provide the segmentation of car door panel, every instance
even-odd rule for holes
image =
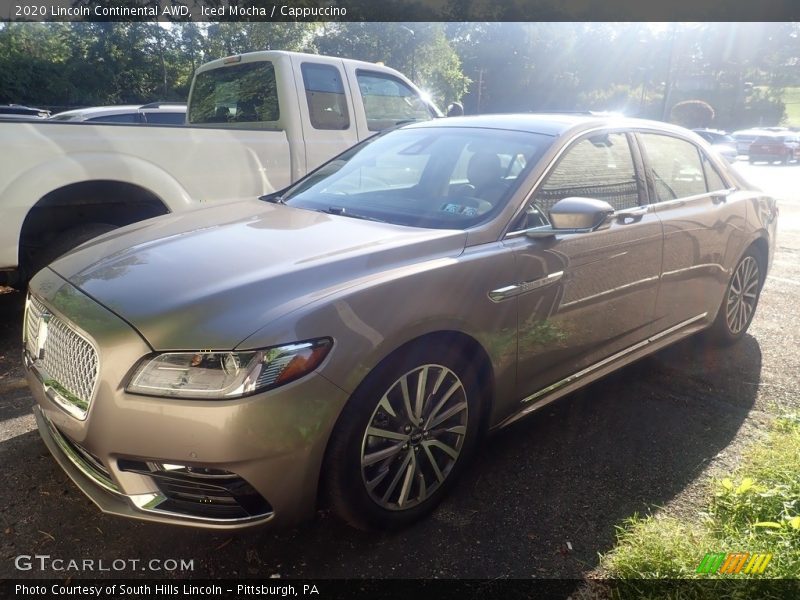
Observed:
[[[554,274],[562,274],[545,288],[518,295],[519,351],[518,395],[526,396],[638,342],[651,334],[661,260],[661,225],[655,214],[649,212],[635,223],[612,222],[607,229],[584,234],[558,236],[551,242],[523,239],[516,243],[516,260],[517,280],[524,282],[540,281]]]
[[[538,214],[545,213],[563,197],[584,196],[607,201],[619,211],[593,232],[577,234],[557,234],[550,238],[528,238],[523,235],[505,241],[515,249],[517,282],[531,285],[533,290],[518,295],[519,346],[518,351],[518,396],[525,398],[548,386],[646,338],[652,331],[662,256],[662,224],[652,209],[644,204],[644,187],[637,156],[633,154],[625,134],[601,132],[577,141],[564,154],[531,197]],[[536,287],[543,280],[547,285]]]
[[[664,243],[663,266],[655,317],[660,329],[665,329],[701,315],[707,320],[713,320],[730,276],[729,269],[738,256],[732,256],[742,240],[746,214],[745,205],[725,189],[729,184],[722,180],[704,153],[691,142],[676,137],[646,132],[637,135],[647,166],[648,179],[653,190],[654,210],[664,227]]]

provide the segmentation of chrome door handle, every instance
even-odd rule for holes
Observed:
[[[736,188],[730,188],[732,189],[721,190],[711,193],[712,202],[716,204],[725,203],[727,200],[728,196],[734,192]]]
[[[622,221],[624,221],[627,219],[638,219],[647,214],[649,210],[649,206],[642,206],[634,208],[621,210],[615,212],[613,216]]]

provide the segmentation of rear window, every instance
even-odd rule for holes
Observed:
[[[240,123],[258,127],[276,128],[280,114],[274,65],[268,61],[258,61],[221,67],[199,73],[195,80],[189,111],[189,122],[195,124]]]

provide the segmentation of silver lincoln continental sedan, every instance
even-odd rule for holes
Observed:
[[[453,485],[485,431],[499,429],[603,375],[701,330],[724,344],[742,339],[752,319],[774,250],[777,202],[747,184],[701,138],[682,128],[640,120],[569,115],[500,115],[452,118],[401,126],[352,148],[286,190],[256,200],[220,204],[181,215],[161,217],[104,235],[54,262],[31,281],[25,316],[24,355],[40,433],[57,461],[80,488],[105,512],[157,522],[229,529],[265,524],[289,524],[312,515],[321,502],[359,528],[400,527],[429,513]]]

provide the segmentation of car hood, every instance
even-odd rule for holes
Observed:
[[[233,349],[255,331],[288,312],[382,272],[422,261],[456,256],[464,250],[466,235],[463,231],[419,229],[356,219],[256,201],[223,204],[136,224],[99,237],[55,261],[49,268],[136,328],[155,350]]]

